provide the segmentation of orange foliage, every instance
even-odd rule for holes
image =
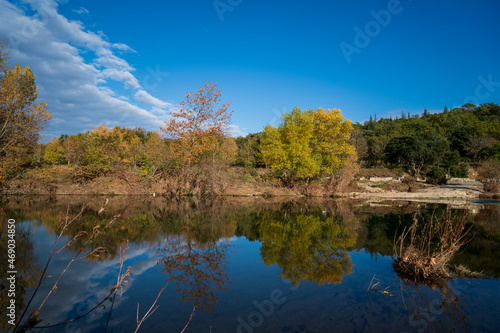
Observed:
[[[168,139],[172,139],[172,146],[174,155],[180,159],[183,165],[191,165],[199,161],[206,156],[215,156],[219,149],[221,142],[221,138],[225,137],[232,113],[228,111],[229,103],[220,103],[221,91],[212,83],[206,83],[203,87],[199,88],[196,93],[188,93],[185,100],[181,102],[181,106],[178,111],[171,113],[172,119],[161,128],[161,131],[165,133]]]

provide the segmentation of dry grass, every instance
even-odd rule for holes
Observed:
[[[467,226],[467,221],[465,212],[461,217],[454,216],[448,208],[443,217],[439,218],[432,217],[427,223],[420,221],[418,212],[416,213],[413,223],[410,227],[404,229],[402,233],[394,243],[396,256],[393,263],[394,270],[404,277],[427,280],[428,279],[452,277],[446,266],[456,253],[462,249],[473,238],[471,231],[472,226]]]

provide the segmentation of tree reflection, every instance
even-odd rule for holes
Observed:
[[[466,314],[463,308],[464,305],[460,298],[462,287],[458,284],[456,280],[443,279],[425,283],[412,281],[401,277],[403,282],[400,288],[403,301],[408,298],[412,307],[412,312],[409,317],[409,324],[414,327],[418,328],[420,332],[428,331],[441,332],[453,332],[460,331],[467,332]]]
[[[310,214],[282,215],[276,212],[265,212],[257,220],[260,239],[262,243],[261,254],[263,261],[266,265],[277,264],[282,269],[281,277],[290,281],[294,286],[298,286],[302,280],[316,283],[320,285],[326,284],[337,284],[341,282],[344,276],[352,273],[353,265],[347,249],[353,246],[356,242],[356,233],[342,224],[339,216],[332,218],[321,217]]]
[[[195,307],[200,308],[204,311],[210,311],[215,304],[216,306],[218,299],[217,294],[219,290],[226,290],[226,284],[229,280],[227,275],[226,258],[228,246],[226,243],[202,243],[194,241],[184,241],[182,237],[176,237],[168,239],[167,244],[159,251],[164,257],[158,261],[163,266],[161,270],[167,274],[167,281],[175,283],[176,290],[184,302],[192,303]]]
[[[221,205],[213,205],[201,210],[196,210],[185,211],[183,215],[177,215],[176,221],[177,229],[181,232],[177,235],[166,236],[166,242],[160,247],[159,253],[162,258],[158,262],[163,266],[161,270],[167,274],[167,281],[175,283],[176,291],[184,302],[188,302],[204,311],[210,311],[218,300],[218,291],[226,289],[226,285],[229,280],[227,273],[227,254],[229,246],[227,242],[221,241],[222,237],[226,237],[234,235],[236,224],[231,214],[223,214]]]

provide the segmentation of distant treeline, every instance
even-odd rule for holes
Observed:
[[[445,108],[443,112],[432,114],[425,110],[422,115],[413,115],[403,112],[399,117],[377,119],[376,116],[363,124],[354,124],[349,143],[356,147],[359,162],[368,167],[384,166],[389,167],[406,167],[411,174],[418,176],[436,167],[451,171],[451,176],[466,177],[469,165],[478,166],[483,160],[492,159],[500,160],[500,105],[492,103],[475,106],[469,104],[449,110]],[[155,175],[163,171],[180,168],[183,164],[170,150],[172,140],[162,138],[160,134],[139,128],[133,129],[120,128],[108,129],[104,126],[72,136],[62,135],[58,138],[54,137],[44,148],[43,161],[49,164],[68,164],[82,167],[85,176],[90,178],[117,168],[132,168],[141,172],[145,175]],[[267,166],[261,151],[261,140],[263,132],[236,138],[221,137],[213,157],[219,159],[223,164],[251,168]]]
[[[351,137],[352,143],[356,146],[359,159],[368,166],[404,166],[417,177],[421,171],[429,171],[435,167],[450,169],[451,176],[460,177],[465,177],[469,165],[478,166],[483,160],[494,159],[500,162],[500,105],[493,103],[488,103],[477,106],[469,104],[449,110],[446,106],[441,113],[432,114],[425,110],[422,115],[413,115],[403,112],[400,117],[377,119],[373,117],[362,125],[356,124]]]

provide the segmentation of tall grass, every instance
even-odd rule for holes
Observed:
[[[452,214],[450,208],[439,218],[435,218],[434,214],[428,222],[421,221],[417,212],[410,227],[405,227],[402,233],[394,243],[395,257],[393,263],[394,270],[405,277],[420,279],[426,279],[451,277],[451,275],[446,266],[456,253],[460,251],[464,246],[472,240],[473,236],[471,230],[473,225],[468,225],[466,211],[460,216],[456,216]]]

